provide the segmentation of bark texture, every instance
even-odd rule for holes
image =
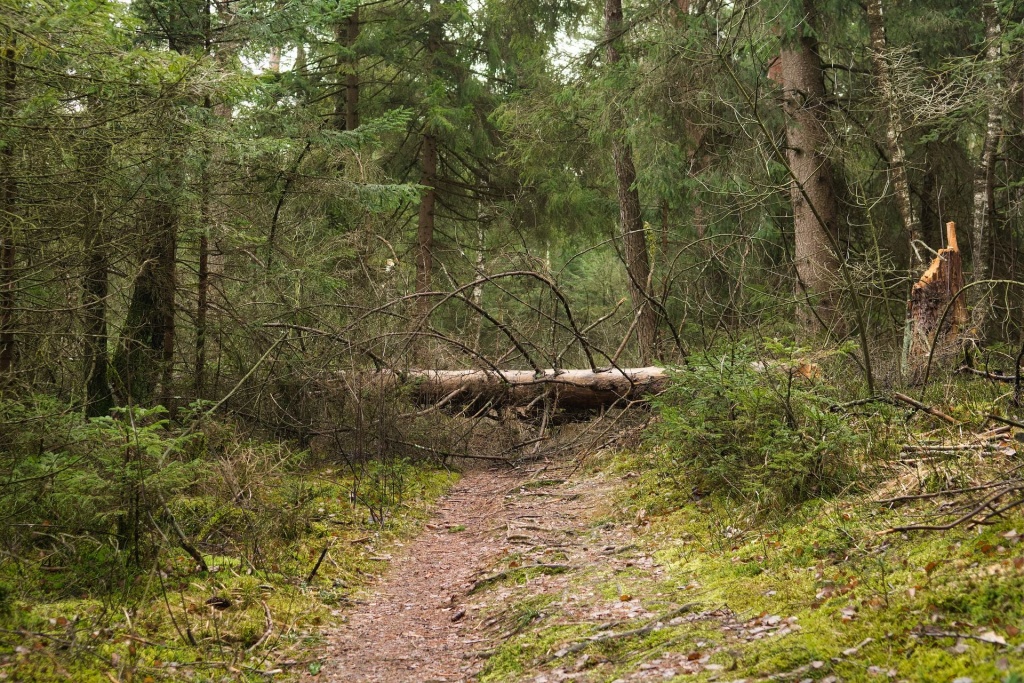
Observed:
[[[838,212],[832,165],[826,154],[828,139],[826,130],[827,108],[822,68],[817,41],[813,36],[815,14],[811,3],[805,3],[809,31],[801,27],[796,41],[780,52],[780,68],[783,87],[783,106],[787,121],[787,156],[792,175],[790,190],[794,218],[795,264],[802,296],[806,296],[818,319],[828,327],[839,322],[834,289],[840,264],[832,246],[838,241],[837,218]]]
[[[914,243],[922,240],[921,228],[913,209],[911,190],[906,167],[906,155],[902,140],[902,128],[896,108],[891,76],[882,0],[867,0],[867,17],[872,45],[871,58],[880,97],[884,104],[886,115],[886,143],[895,199],[912,260],[914,256]]]
[[[104,216],[100,189],[97,185],[87,200],[88,205],[83,207],[83,224],[86,267],[82,282],[82,307],[84,331],[84,347],[83,352],[86,390],[85,417],[95,417],[107,415],[113,406],[113,396],[108,376],[109,370],[107,312],[107,303],[109,291],[109,266],[107,253],[110,248],[104,229]],[[103,168],[109,154],[109,145],[96,144],[89,160],[95,168]]]
[[[648,363],[653,359],[656,351],[657,313],[649,298],[651,269],[639,195],[636,185],[637,176],[631,146],[624,138],[625,121],[621,111],[612,103],[611,108],[612,125],[614,129],[612,147],[616,178],[624,259],[628,277],[630,293],[636,316],[636,329],[638,345],[638,357],[641,363]],[[623,30],[622,0],[605,0],[605,60],[610,67],[616,64],[622,59],[616,45]]]
[[[2,177],[0,181],[0,375],[7,375],[12,371],[14,363],[15,341],[14,335],[15,273],[16,248],[14,239],[15,208],[17,188],[15,177],[15,156],[13,140],[8,139],[3,146],[0,170]],[[3,82],[1,112],[6,118],[11,119],[16,98],[17,68],[14,37],[12,33],[6,32],[0,66]]]
[[[151,398],[158,381],[163,381],[165,394],[169,389],[174,344],[175,322],[174,309],[176,248],[177,244],[177,220],[171,205],[165,201],[152,201],[146,227],[151,237],[140,269],[134,280],[131,299],[115,361],[115,366],[124,399],[136,404],[147,402]]]
[[[433,242],[435,218],[436,186],[438,156],[437,141],[433,135],[424,135],[421,153],[421,175],[420,184],[426,188],[419,207],[417,231],[416,285],[417,293],[431,292],[433,259]],[[427,298],[422,298],[421,308],[428,305]]]
[[[379,373],[369,379],[385,386],[409,385],[414,401],[426,405],[460,406],[490,404],[493,408],[534,406],[549,393],[559,408],[571,411],[595,410],[638,400],[661,392],[668,386],[669,375],[663,367],[646,367],[596,372],[585,370],[546,370],[540,375],[531,370],[488,371],[480,370],[413,370],[401,375],[388,371]]]
[[[972,277],[974,281],[989,279],[991,275],[990,267],[992,230],[993,198],[996,159],[1002,131],[1002,98],[994,95],[989,102],[984,140],[978,164],[975,169],[973,184],[972,269]],[[982,6],[986,32],[985,62],[992,71],[991,77],[994,81],[996,93],[1002,93],[999,61],[1001,56],[1001,26],[997,9],[993,0],[986,0]],[[984,330],[990,315],[992,300],[990,289],[984,286],[976,288],[977,295],[972,316],[972,321],[977,335],[984,338]]]
[[[357,6],[345,21],[335,27],[335,40],[344,50],[346,55],[338,60],[338,88],[335,98],[334,125],[336,130],[353,130],[359,127],[359,107],[360,87],[357,67],[358,57],[355,52],[360,30],[359,8]]]
[[[438,142],[431,124],[427,122],[424,128],[420,155],[421,175],[420,184],[426,188],[420,202],[417,227],[416,284],[417,293],[431,292],[432,278],[436,196],[437,188]],[[442,31],[443,27],[439,2],[432,2],[427,24],[426,65],[430,73],[435,67],[436,57],[441,48]],[[424,296],[419,302],[419,310],[422,315],[428,310],[429,303]]]

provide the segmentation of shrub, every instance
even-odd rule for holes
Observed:
[[[800,373],[795,349],[776,344],[760,355],[743,347],[716,361],[690,365],[673,373],[671,387],[654,401],[661,418],[655,434],[695,487],[706,492],[721,492],[766,506],[778,506],[842,490],[857,473],[855,453],[862,447],[861,438],[842,416],[828,410],[833,401],[822,384]]]

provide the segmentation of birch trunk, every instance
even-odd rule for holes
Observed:
[[[915,248],[913,244],[922,240],[921,228],[913,209],[911,191],[906,166],[906,156],[902,141],[902,128],[894,102],[894,98],[883,12],[882,0],[867,0],[867,17],[872,44],[871,57],[879,92],[886,111],[886,142],[895,197],[904,232],[910,251],[911,262],[914,261]]]
[[[993,192],[996,156],[1002,132],[1002,88],[999,62],[1001,55],[1001,27],[997,9],[993,0],[986,0],[983,4],[983,12],[986,30],[986,42],[985,59],[987,67],[994,71],[990,77],[994,82],[995,91],[989,102],[985,133],[978,165],[975,169],[973,184],[972,278],[975,282],[989,279],[991,275],[990,260],[991,256],[990,245],[992,234]],[[991,311],[992,299],[990,288],[979,285],[972,315],[972,322],[977,335],[982,338]]]

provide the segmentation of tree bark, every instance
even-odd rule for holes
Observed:
[[[413,370],[401,375],[388,371],[363,376],[363,380],[380,384],[386,388],[400,385],[410,387],[413,400],[418,404],[448,407],[489,404],[492,408],[537,406],[549,391],[560,409],[571,411],[595,410],[612,406],[625,407],[626,403],[661,393],[669,384],[669,374],[663,367],[615,369],[597,373],[589,370],[545,370],[541,376],[531,370],[513,370],[498,372],[479,370]]]
[[[14,237],[15,209],[17,186],[15,174],[15,154],[13,140],[7,138],[4,142],[0,167],[0,241],[0,375],[7,376],[12,372],[14,364],[15,342],[13,327],[14,323],[16,246]],[[15,49],[15,38],[12,32],[6,32],[3,50],[2,70],[3,87],[1,108],[5,118],[12,118],[16,100],[17,68]]]
[[[985,133],[978,165],[975,169],[973,184],[972,270],[972,278],[975,282],[989,279],[992,273],[990,269],[994,181],[996,156],[1002,132],[1001,69],[999,62],[1001,55],[1001,27],[997,8],[993,0],[984,0],[982,7],[986,31],[986,43],[985,58],[986,66],[994,71],[990,77],[994,82],[995,92],[989,103]],[[978,336],[982,339],[990,315],[992,300],[990,288],[979,286],[972,316],[972,323]]]
[[[420,203],[418,218],[417,233],[416,287],[417,294],[431,291],[433,259],[433,241],[435,217],[437,159],[437,143],[435,137],[429,133],[424,135],[421,152],[421,177],[420,182],[426,189]],[[420,306],[423,311],[429,303],[426,298],[421,298]]]
[[[424,125],[420,155],[421,173],[420,184],[426,188],[420,202],[417,227],[416,286],[417,294],[431,291],[432,280],[436,193],[437,187],[438,143],[432,124],[428,120]],[[433,78],[436,65],[436,57],[441,48],[443,25],[441,2],[431,2],[427,21],[426,66],[429,77]],[[429,311],[429,302],[425,297],[421,297],[418,303],[418,309],[421,315]]]
[[[911,263],[915,255],[914,243],[922,240],[921,228],[913,209],[910,186],[906,166],[906,156],[902,141],[902,128],[894,102],[894,94],[889,61],[882,0],[867,0],[867,18],[872,43],[871,57],[879,92],[886,111],[886,140],[895,198],[909,249]]]
[[[651,271],[648,248],[638,190],[636,186],[637,175],[633,159],[633,151],[624,134],[625,123],[623,114],[616,105],[611,104],[611,117],[613,131],[612,152],[616,177],[624,260],[628,277],[630,294],[636,315],[636,329],[638,345],[638,357],[641,363],[649,363],[656,354],[657,313],[650,300],[649,293]],[[620,62],[621,57],[616,45],[623,30],[622,0],[606,0],[604,13],[605,25],[605,54],[607,65],[611,67]]]
[[[796,43],[781,51],[781,77],[783,85],[783,107],[786,115],[787,157],[793,176],[789,185],[794,218],[795,265],[799,281],[798,293],[807,299],[815,318],[829,328],[839,322],[834,290],[840,265],[832,245],[838,240],[837,219],[837,203],[831,162],[826,155],[827,135],[825,128],[827,113],[823,75],[817,41],[813,34],[815,15],[813,5],[805,1],[806,17],[810,31],[801,26]]]
[[[353,130],[359,127],[359,96],[358,57],[355,52],[360,30],[359,8],[357,5],[343,24],[339,23],[335,28],[336,41],[348,55],[338,60],[338,90],[335,96],[334,126],[336,130]]]
[[[151,398],[158,380],[164,383],[164,398],[168,397],[172,369],[175,327],[174,305],[177,222],[173,207],[166,199],[152,201],[149,206],[147,233],[153,237],[143,253],[143,262],[133,284],[132,295],[121,336],[121,341],[115,361],[115,368],[126,399],[135,404],[143,404]]]
[[[106,316],[108,291],[108,261],[106,251],[109,247],[103,239],[99,216],[94,216],[90,222],[86,245],[87,255],[86,275],[83,279],[83,314],[85,326],[85,346],[84,350],[86,393],[85,417],[100,417],[108,414],[113,406],[113,396],[108,378],[108,336]],[[99,212],[100,208],[96,206],[93,211]],[[98,204],[98,196],[93,201]]]
[[[208,197],[204,197],[204,223],[198,246],[198,268],[197,301],[195,340],[195,366],[193,391],[195,398],[202,399],[205,389],[207,324],[209,305],[208,301],[210,285],[209,252],[209,240],[206,232],[211,218],[209,210]],[[204,183],[209,181],[204,178]]]
[[[86,171],[96,179],[86,200],[88,204],[82,208],[84,219],[82,224],[86,259],[86,267],[82,282],[84,336],[85,416],[89,418],[108,415],[114,404],[109,378],[109,361],[107,315],[109,287],[109,272],[108,251],[110,247],[106,237],[100,172],[109,159],[110,147],[105,141],[93,141],[88,145],[85,157]]]

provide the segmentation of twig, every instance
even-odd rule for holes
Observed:
[[[265,631],[255,643],[247,649],[247,652],[252,652],[266,641],[272,633],[273,627],[272,614],[265,600],[260,600],[264,610],[266,627]]]
[[[996,492],[987,498],[968,512],[954,520],[948,523],[939,525],[925,525],[925,524],[896,527],[880,532],[880,535],[899,532],[912,531],[942,531],[951,529],[970,520],[994,502],[1005,495],[1012,492],[1024,489],[1024,483],[1019,483]]]
[[[333,547],[335,539],[332,538],[326,543],[315,564],[306,579],[307,584],[311,583],[315,577],[323,561],[331,548]]]
[[[957,489],[951,489],[930,493],[906,495],[875,501],[878,504],[884,505],[914,500],[919,500],[930,499],[943,496],[989,489],[1013,483],[1012,481],[1000,481],[987,484]]]
[[[600,634],[558,650],[551,659],[558,658],[581,651],[592,644],[646,635],[653,631],[665,622],[683,614],[691,612],[698,603],[687,603],[687,604],[653,619],[642,627],[625,631]]]
[[[974,375],[995,381],[1010,383],[1015,382],[1015,376],[1007,375],[977,369],[969,366],[962,366],[957,371],[963,374],[970,374]]]
[[[893,396],[894,398],[928,414],[938,418],[950,424],[954,425],[958,424],[956,419],[936,409],[918,401],[904,394],[894,391]]]
[[[1008,418],[1003,417],[992,414],[987,414],[984,416],[988,419],[1003,423],[1008,425],[1013,426],[1024,429],[1024,422],[1022,422]]]

